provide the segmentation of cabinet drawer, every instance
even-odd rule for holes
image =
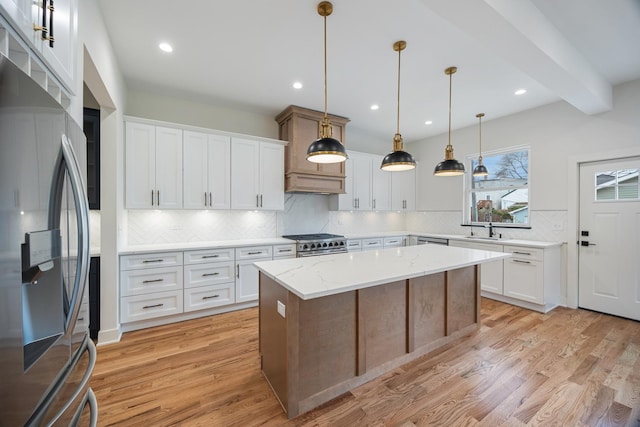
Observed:
[[[296,257],[296,244],[286,244],[282,245],[273,245],[273,257],[276,258]]]
[[[200,250],[196,251],[184,251],[184,264],[196,264],[216,262],[234,261],[234,248],[225,248],[223,249]]]
[[[402,237],[385,237],[383,241],[384,247],[393,247],[404,246],[404,238]]]
[[[453,240],[455,241],[450,241],[450,246],[460,247],[465,248],[483,250],[487,251],[500,252],[505,252],[502,245],[490,243],[484,243],[464,241],[457,241]]]
[[[205,286],[190,288],[184,290],[184,310],[185,312],[232,304],[235,304],[235,286],[233,282],[226,284]]]
[[[373,238],[371,239],[363,239],[362,242],[362,250],[376,249],[384,247],[383,246],[383,239],[381,238]]]
[[[120,321],[123,323],[131,322],[182,313],[183,311],[183,290],[162,292],[146,295],[141,295],[125,297],[121,298],[121,308]]]
[[[150,270],[134,270],[121,272],[121,296],[126,296],[139,295],[157,292],[176,290],[182,290],[183,286],[183,276],[182,267],[166,267]]]
[[[192,265],[188,265],[184,267],[184,287],[187,288],[202,286],[207,285],[211,285],[234,281],[234,264],[231,260],[230,262]]]
[[[362,241],[360,240],[348,240],[347,243],[347,250],[350,251],[358,251],[362,250]]]
[[[162,253],[139,254],[120,256],[120,270],[128,270],[150,268],[173,266],[179,266],[183,264],[183,252],[166,252]]]
[[[254,247],[250,247],[236,248],[235,253],[236,261],[241,260],[247,259],[262,258],[272,258],[272,246],[258,246]]]
[[[512,246],[504,245],[504,252],[512,254],[513,258],[526,259],[534,260],[543,261],[544,257],[544,249],[527,247]]]

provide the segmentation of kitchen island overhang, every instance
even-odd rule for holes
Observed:
[[[480,303],[479,280],[479,265],[508,258],[509,254],[453,247],[423,245],[374,251],[260,262],[255,264],[260,272],[260,351],[262,371],[290,419],[308,411],[378,376],[476,330],[479,326]]]

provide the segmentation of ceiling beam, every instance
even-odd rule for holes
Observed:
[[[422,0],[432,11],[480,43],[486,49],[522,71],[572,105],[586,114],[595,114],[612,110],[612,86],[569,42],[563,35],[530,0],[456,0],[452,1],[432,0]]]

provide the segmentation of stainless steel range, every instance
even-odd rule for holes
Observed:
[[[322,255],[326,255],[338,253],[347,253],[346,243],[346,239],[344,236],[325,233],[321,233],[317,234],[287,235],[281,237],[297,241],[297,257],[304,257]]]

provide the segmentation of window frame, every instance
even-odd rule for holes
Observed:
[[[492,223],[501,228],[531,228],[531,202],[532,198],[531,189],[531,181],[532,177],[531,170],[531,147],[528,145],[519,145],[493,150],[483,152],[483,158],[502,155],[516,152],[527,151],[527,157],[528,166],[527,175],[527,185],[514,187],[514,186],[497,187],[496,190],[523,189],[527,189],[528,193],[528,205],[529,213],[527,223]],[[465,157],[465,168],[468,167],[469,173],[465,173],[463,184],[463,208],[461,221],[461,225],[466,226],[476,226],[481,227],[488,224],[482,221],[471,221],[470,213],[472,201],[472,194],[475,192],[486,192],[486,189],[476,190],[472,189],[473,175],[473,162],[478,160],[479,153],[470,154]]]

